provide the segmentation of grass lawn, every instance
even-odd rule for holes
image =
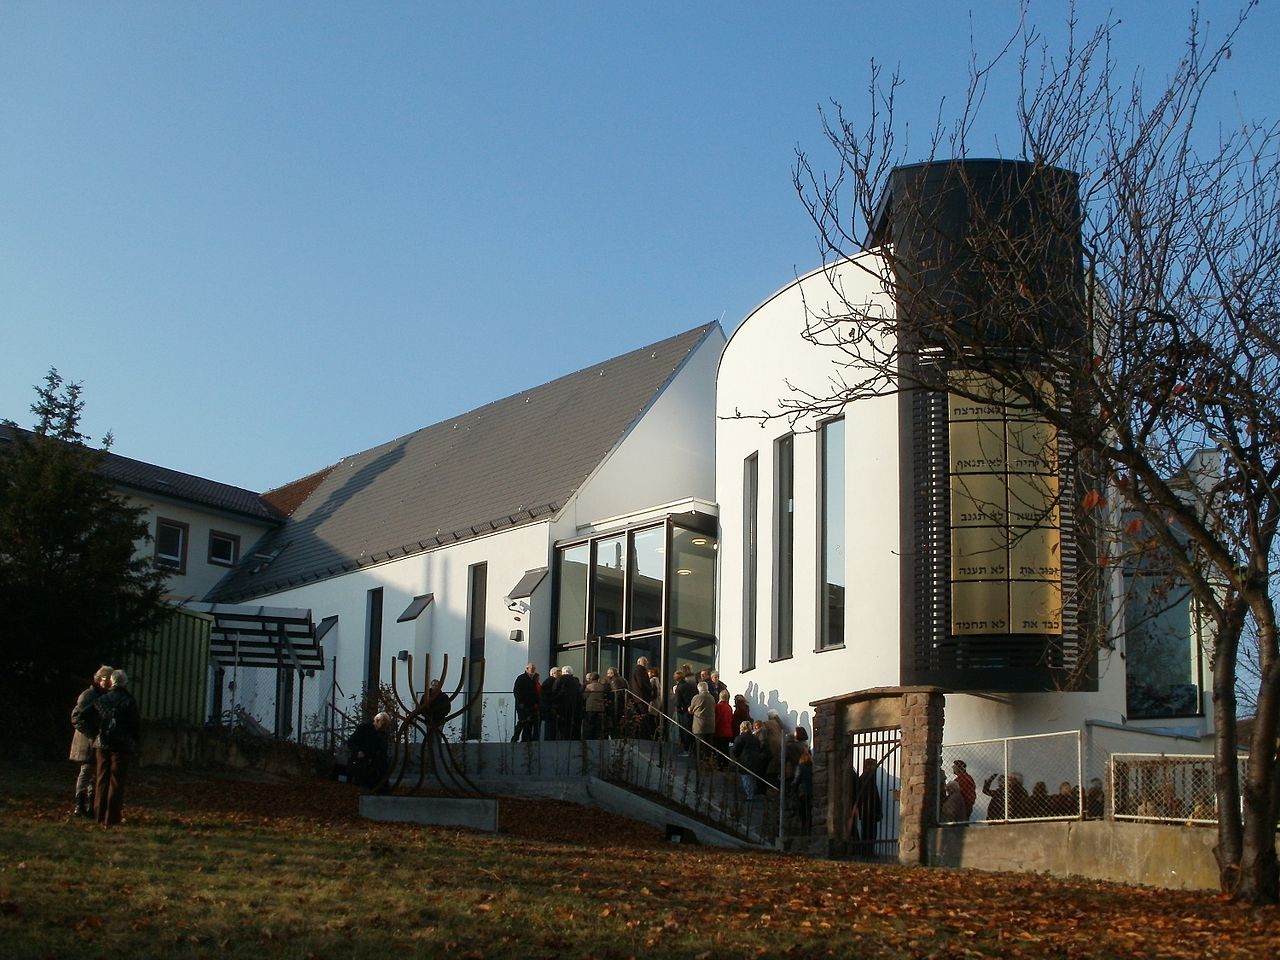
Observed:
[[[431,955],[466,958],[671,957],[718,960],[740,957],[1180,957],[1269,959],[1280,955],[1280,909],[1245,907],[1215,896],[1005,874],[856,864],[668,845],[655,829],[574,805],[534,800],[503,801],[501,835],[361,822],[354,788],[328,781],[251,781],[216,772],[135,770],[125,809],[126,823],[109,831],[69,817],[73,764],[6,764],[0,768],[0,958],[63,957],[379,958]]]

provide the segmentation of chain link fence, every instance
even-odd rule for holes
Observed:
[[[1117,819],[1145,821],[1214,824],[1218,819],[1213,770],[1214,758],[1210,755],[1193,755],[1173,756],[1137,753],[1116,753],[1111,755],[1109,776],[1113,801],[1112,816]],[[1246,774],[1247,758],[1239,758],[1239,775],[1242,783]]]
[[[1100,781],[1082,787],[1084,761],[1080,731],[944,744],[941,751],[944,788],[937,798],[938,823],[999,822],[1014,820],[1078,819],[1087,816],[1102,816]]]

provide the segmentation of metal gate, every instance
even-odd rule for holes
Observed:
[[[852,772],[851,787],[846,808],[848,834],[851,852],[860,857],[897,860],[899,837],[899,773],[901,728],[896,726],[848,732],[848,760]]]

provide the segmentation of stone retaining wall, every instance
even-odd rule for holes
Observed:
[[[1217,890],[1219,885],[1217,865],[1212,852],[1218,834],[1214,827],[1093,820],[1089,821],[1035,822],[938,827],[927,830],[927,861],[929,865],[1070,876],[1179,889]]]

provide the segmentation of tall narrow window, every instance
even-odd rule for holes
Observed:
[[[479,563],[469,567],[468,632],[468,679],[469,705],[463,734],[465,739],[481,739],[483,700],[481,685],[482,672],[477,665],[485,658],[486,644],[487,563]]]
[[[595,545],[596,553],[594,573],[592,632],[595,636],[606,636],[619,635],[625,631],[623,616],[623,603],[625,592],[625,579],[626,535],[620,535],[597,541]]]
[[[758,503],[759,493],[758,454],[753,454],[744,461],[743,496],[743,528],[744,532],[743,555],[743,592],[742,667],[743,671],[754,669],[756,665],[757,635],[758,541]]]
[[[556,644],[582,643],[587,635],[587,610],[590,561],[590,543],[584,543],[561,549],[558,555],[558,606]]]
[[[774,566],[775,574],[775,617],[772,659],[777,660],[791,657],[793,653],[794,576],[794,435],[788,435],[775,442]]]
[[[844,633],[846,582],[845,561],[845,423],[842,418],[825,422],[821,428],[821,547],[822,573],[820,582],[821,626],[818,638],[818,650],[841,646],[844,641]]]
[[[370,589],[367,594],[366,635],[366,646],[367,658],[365,679],[366,691],[372,694],[380,684],[380,669],[382,650],[383,600],[383,587]]]
[[[629,616],[631,632],[662,627],[663,622],[663,602],[666,560],[666,531],[663,526],[633,532],[631,536],[630,566],[631,570]]]

